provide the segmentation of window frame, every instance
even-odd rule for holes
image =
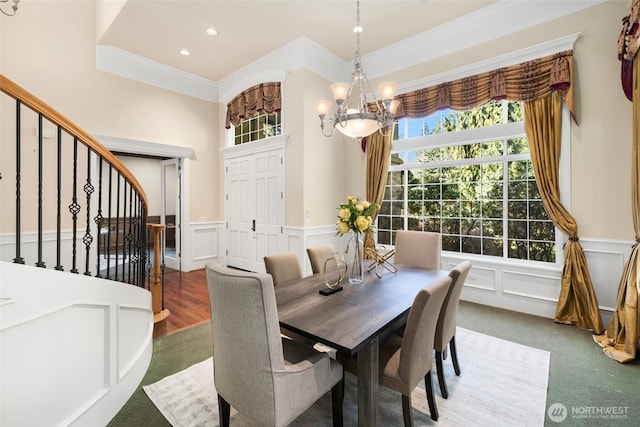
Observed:
[[[403,153],[411,151],[501,140],[506,140],[510,138],[526,137],[524,122],[510,122],[486,127],[400,139],[392,141],[391,155]],[[443,251],[446,256],[457,257],[474,258],[486,261],[490,258],[492,263],[519,264],[552,267],[559,267],[564,264],[563,247],[567,239],[563,232],[555,226],[555,262],[550,262],[518,259],[505,256],[508,252],[508,239],[504,239],[503,256],[492,256],[462,252]],[[571,132],[570,113],[564,105],[562,111],[561,154],[559,172],[561,201],[565,207],[569,207],[570,199],[570,140]],[[407,163],[408,154],[400,155],[405,163],[399,165],[389,165],[389,173],[434,167],[470,164],[478,164],[494,162],[506,162],[521,159],[530,159],[530,153],[510,155],[508,161],[503,156],[484,157],[479,161],[459,160],[443,162],[424,163]],[[407,212],[408,198],[408,174],[404,173],[402,178],[404,211]],[[502,218],[504,231],[508,226],[508,216],[506,208]],[[408,227],[409,215],[403,214],[404,230]],[[508,203],[508,198],[503,195],[503,205]],[[509,172],[504,170],[504,177]]]

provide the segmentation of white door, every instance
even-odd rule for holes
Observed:
[[[181,219],[180,215],[181,209],[181,199],[180,195],[181,183],[181,174],[180,159],[171,159],[162,161],[161,172],[161,223],[166,225],[162,247],[164,258],[164,262],[167,267],[177,270],[181,270]]]
[[[280,148],[226,159],[226,194],[227,249],[227,265],[250,271],[265,272],[263,256],[281,251],[284,222],[284,150]]]

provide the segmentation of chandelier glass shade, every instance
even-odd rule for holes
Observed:
[[[379,99],[374,93],[362,68],[360,50],[360,39],[359,35],[362,30],[360,26],[359,0],[357,0],[357,17],[355,30],[356,36],[356,52],[353,71],[349,83],[336,83],[331,86],[336,105],[336,112],[329,116],[329,112],[332,102],[325,100],[318,102],[318,112],[320,119],[320,124],[323,134],[328,137],[333,135],[336,129],[345,135],[355,139],[361,139],[377,131],[385,134],[385,129],[391,126],[394,120],[394,113],[398,103],[393,98],[398,84],[389,82],[378,85]]]

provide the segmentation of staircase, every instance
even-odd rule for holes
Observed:
[[[116,157],[87,133],[36,97],[0,74],[0,279],[0,426],[61,425],[94,426],[108,423],[139,385],[150,363],[155,319],[161,323],[168,313],[164,311],[158,265],[151,271],[149,251],[154,238],[149,229],[163,227],[146,223],[148,205],[146,196],[138,181]],[[156,252],[153,258],[157,264],[161,258]]]

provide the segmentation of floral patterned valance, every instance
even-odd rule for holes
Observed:
[[[419,118],[428,116],[439,110],[448,109],[462,111],[478,107],[492,100],[528,101],[546,96],[555,90],[561,91],[564,102],[576,121],[573,94],[573,60],[572,49],[541,58],[448,82],[396,96],[400,103],[396,113],[397,117]]]
[[[232,126],[238,126],[244,119],[252,117],[261,112],[271,114],[281,110],[281,82],[268,82],[256,85],[240,93],[232,100],[227,105],[226,123],[225,127],[228,129]]]

